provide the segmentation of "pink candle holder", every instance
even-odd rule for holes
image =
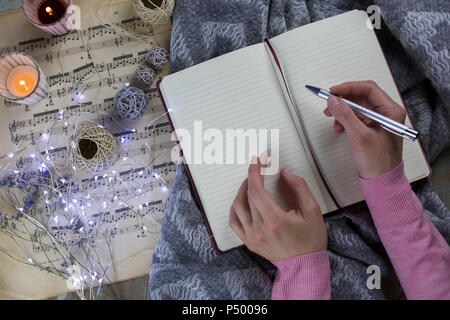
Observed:
[[[46,94],[47,84],[47,79],[39,66],[33,58],[19,53],[13,53],[0,59],[0,94],[7,100],[18,103],[30,105],[38,102],[44,98]]]
[[[62,35],[66,34],[72,30],[69,23],[70,14],[68,14],[68,7],[72,5],[72,0],[22,0],[22,7],[25,17],[32,23],[44,31],[53,35]]]

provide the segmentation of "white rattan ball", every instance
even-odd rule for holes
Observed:
[[[159,47],[156,47],[149,50],[145,58],[146,61],[150,64],[156,69],[162,69],[169,61],[169,55],[168,51],[163,48]]]
[[[117,143],[113,135],[107,130],[97,125],[91,125],[80,129],[75,139],[75,149],[72,150],[74,165],[79,169],[91,172],[100,172],[108,168],[112,163],[116,151]]]
[[[160,24],[167,23],[170,19],[174,8],[175,0],[133,0],[134,7],[137,15],[143,20],[152,24]]]
[[[114,100],[114,108],[121,118],[130,120],[134,120],[138,119],[143,116],[146,111],[148,107],[149,103],[148,99],[143,90],[135,87],[130,86],[125,88],[121,90],[115,95]]]

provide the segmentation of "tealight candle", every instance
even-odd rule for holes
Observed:
[[[35,25],[45,31],[54,35],[62,35],[68,33],[71,29],[68,22],[69,16],[67,8],[72,4],[72,0],[22,0],[22,5],[23,11],[27,19]]]
[[[7,100],[23,104],[33,104],[38,102],[45,97],[47,82],[45,75],[37,64],[31,57],[16,53],[6,56],[0,60],[0,94]]]
[[[64,1],[54,0],[45,0],[40,3],[38,10],[38,18],[42,24],[50,24],[55,22],[62,18],[65,15],[67,7],[66,3]]]
[[[38,71],[34,67],[30,66],[18,66],[10,71],[7,80],[7,87],[10,92],[14,95],[18,97],[23,97],[29,95],[35,88],[37,84],[38,80]]]

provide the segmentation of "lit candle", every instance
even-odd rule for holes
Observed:
[[[47,85],[47,81],[45,76],[38,64],[30,57],[19,53],[15,53],[6,56],[0,59],[0,94],[7,100],[23,104],[33,104],[38,102],[44,98],[46,94]]]
[[[66,14],[67,6],[65,2],[58,0],[45,0],[40,3],[38,10],[38,18],[42,24],[50,24],[55,22],[62,18]]]
[[[73,13],[68,13],[68,9],[72,4],[72,0],[22,0],[24,14],[29,21],[46,32],[56,35],[60,35],[68,33],[72,28],[69,23],[69,18]]]
[[[7,81],[7,88],[14,96],[19,97],[24,97],[30,94],[35,88],[37,84],[38,80],[38,71],[31,66],[17,66],[16,68],[12,69],[8,76]]]

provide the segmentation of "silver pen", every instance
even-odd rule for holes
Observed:
[[[415,141],[417,139],[419,132],[407,126],[389,118],[346,99],[339,97],[351,107],[371,119],[378,123],[382,128],[388,131],[411,141]],[[332,94],[327,90],[307,85],[305,87],[316,95],[321,98],[327,100]]]

